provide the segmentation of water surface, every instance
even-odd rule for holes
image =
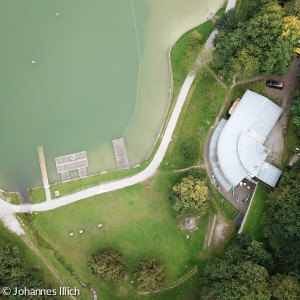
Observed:
[[[210,12],[215,11],[221,4],[220,0],[83,0],[0,0],[0,37],[1,43],[0,54],[0,136],[1,140],[0,155],[0,187],[9,191],[19,190],[25,195],[26,188],[42,185],[36,148],[39,144],[44,146],[49,178],[51,182],[60,181],[60,176],[56,173],[54,157],[85,150],[89,159],[88,173],[91,174],[116,168],[111,141],[124,135],[131,165],[137,164],[147,156],[160,129],[168,103],[170,82],[167,55],[169,46],[186,30],[197,25],[206,19]]]

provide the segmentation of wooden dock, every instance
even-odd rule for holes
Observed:
[[[38,153],[40,166],[42,179],[44,187],[48,187],[49,185],[49,183],[47,173],[45,159],[44,153],[43,146],[39,146],[37,147]]]
[[[70,180],[70,177],[69,172],[77,169],[80,177],[86,177],[87,173],[86,169],[88,166],[88,161],[87,156],[85,151],[81,151],[83,152],[76,153],[55,158],[57,172],[61,174],[62,178],[62,181],[66,181]]]
[[[121,139],[116,139],[112,141],[115,155],[116,160],[118,169],[120,170],[122,169],[126,169],[130,168],[125,143],[123,138],[119,138]]]

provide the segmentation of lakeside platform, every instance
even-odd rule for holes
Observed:
[[[130,167],[126,149],[125,143],[123,138],[119,138],[121,139],[116,139],[112,141],[115,155],[116,160],[118,169],[120,170],[123,169],[129,169]]]
[[[70,180],[70,177],[69,172],[71,171],[78,170],[79,176],[80,178],[85,177],[87,176],[87,172],[86,169],[88,166],[88,161],[87,156],[85,151],[81,151],[83,152],[80,152],[63,156],[57,157],[55,159],[57,172],[61,174],[62,180],[62,181],[66,181]]]
[[[46,166],[44,153],[43,146],[38,146],[37,148],[39,160],[41,172],[42,179],[44,187],[50,186],[49,185],[49,184],[47,172]]]

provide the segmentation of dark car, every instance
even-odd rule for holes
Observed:
[[[266,82],[266,86],[270,88],[280,89],[280,91],[283,87],[283,82],[281,82],[273,80],[267,80]]]

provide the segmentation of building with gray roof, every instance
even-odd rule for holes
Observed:
[[[228,191],[239,184],[245,178],[257,178],[275,188],[281,174],[281,170],[265,161],[270,151],[263,144],[282,113],[282,109],[267,98],[263,96],[248,90],[244,95],[228,121],[222,119],[216,129],[212,137],[210,144],[210,161],[216,178],[227,192]]]

